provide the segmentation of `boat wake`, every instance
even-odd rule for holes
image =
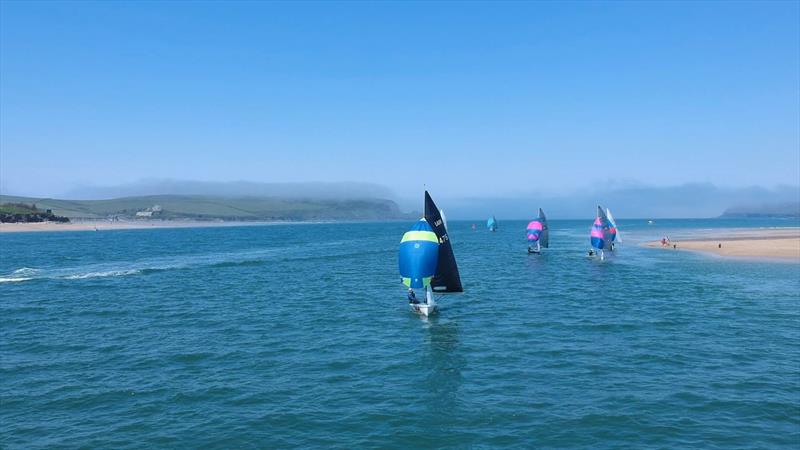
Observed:
[[[173,257],[150,258],[135,261],[94,264],[78,267],[45,269],[24,267],[4,275],[0,274],[0,284],[46,279],[53,280],[81,280],[97,278],[118,277],[147,274],[170,270],[177,270],[207,267],[219,267],[256,266],[280,260],[302,259],[306,258],[346,256],[347,250],[319,252],[320,247],[342,247],[341,244],[347,241],[337,241],[329,243],[303,246],[276,247],[235,252],[224,252],[205,254],[182,255]],[[318,251],[311,253],[312,248]]]
[[[88,272],[90,273],[72,275],[61,277],[66,280],[83,279],[103,277],[110,277],[132,275],[142,273],[142,270],[136,269],[132,269],[128,270],[118,270],[95,272]]]
[[[108,270],[86,270],[89,268],[85,267],[83,268],[55,269],[51,270],[25,268],[16,270],[5,276],[0,277],[0,284],[5,283],[13,283],[33,280],[50,279],[75,280],[103,277],[111,277],[131,275],[144,272],[140,269]]]

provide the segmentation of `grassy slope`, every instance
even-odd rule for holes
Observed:
[[[265,197],[249,197],[227,198],[204,196],[187,196],[164,195],[156,196],[131,197],[107,200],[66,200],[0,196],[0,203],[14,202],[35,203],[40,210],[52,209],[54,214],[75,218],[104,218],[110,215],[134,216],[136,211],[143,210],[157,204],[164,208],[160,217],[166,219],[186,218],[236,220],[343,220],[352,219],[357,220],[405,218],[393,201],[378,199],[352,200],[313,200],[285,199]]]
[[[0,204],[0,213],[15,214],[31,214],[39,211],[34,210],[29,208],[25,208],[13,205],[8,205]],[[40,211],[43,212],[45,211]]]

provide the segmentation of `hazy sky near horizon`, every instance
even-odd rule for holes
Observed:
[[[350,181],[381,183],[402,196],[418,192],[424,183],[441,195],[515,194],[535,189],[556,192],[596,183],[635,182],[664,186],[695,182],[732,186],[800,184],[800,2],[429,3],[425,2],[276,3],[258,2],[6,2],[0,2],[0,192],[55,196],[79,185],[113,185],[148,178],[255,182]]]

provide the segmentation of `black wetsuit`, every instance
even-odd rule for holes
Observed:
[[[419,303],[417,299],[416,298],[414,291],[409,291],[408,295],[408,299],[410,304],[417,304]]]

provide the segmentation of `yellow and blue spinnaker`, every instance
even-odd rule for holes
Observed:
[[[402,238],[399,251],[399,270],[404,284],[411,288],[424,288],[429,285],[437,270],[439,249],[439,239],[427,221],[423,218],[418,221]]]

